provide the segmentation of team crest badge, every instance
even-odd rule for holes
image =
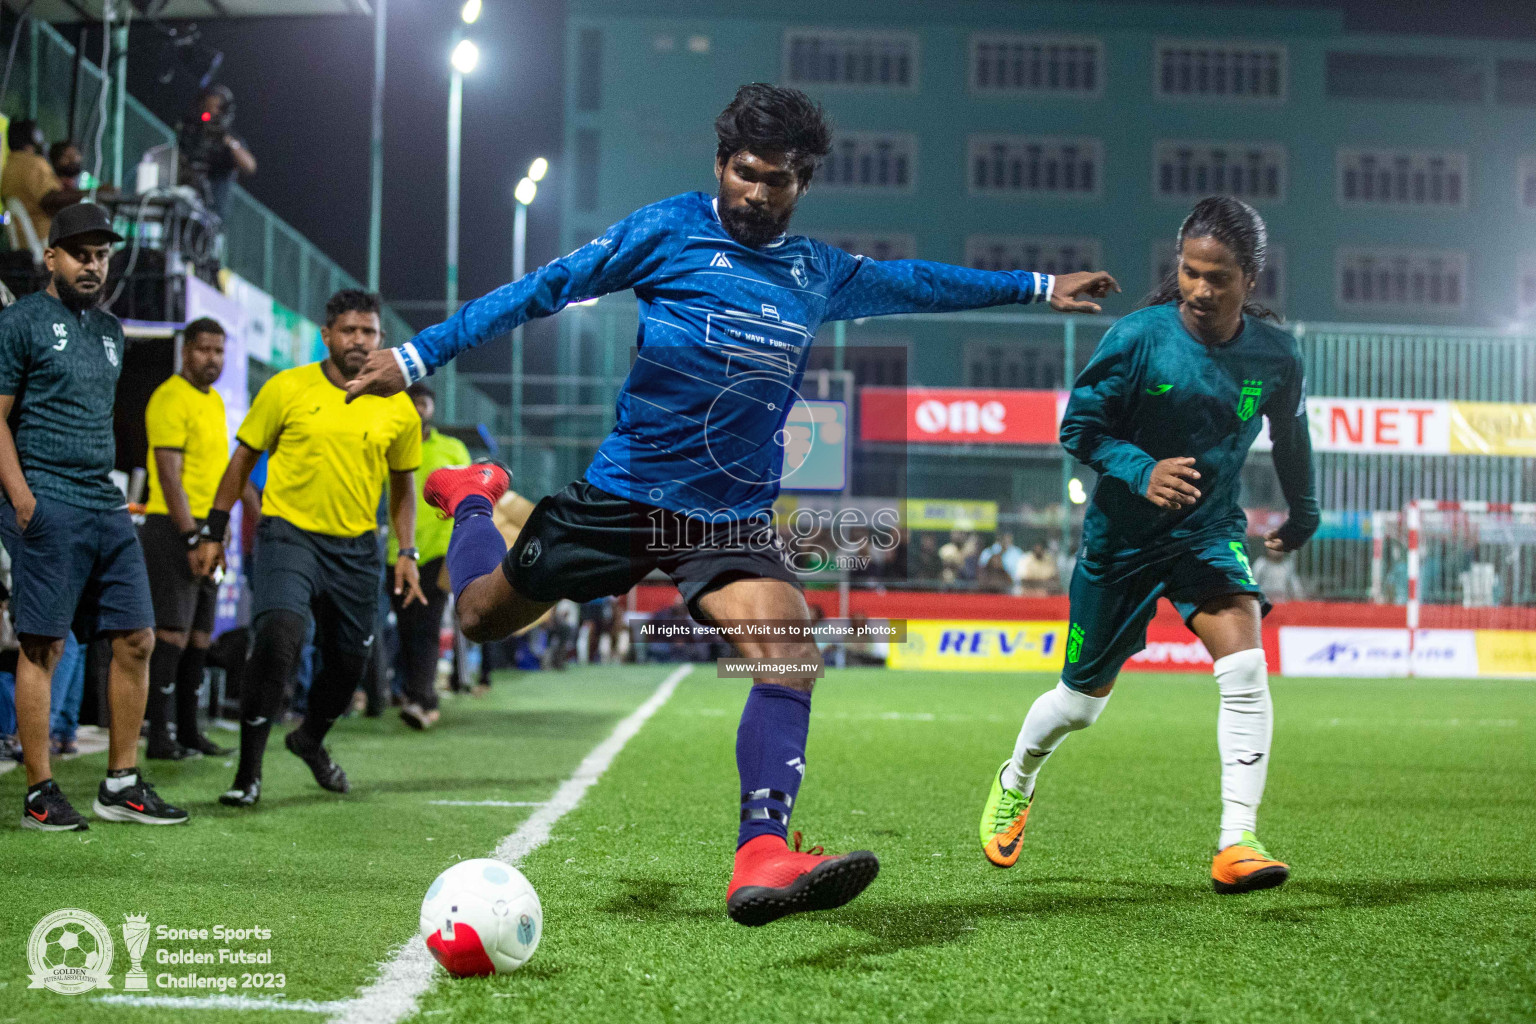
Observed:
[[[1067,662],[1075,664],[1079,661],[1082,651],[1084,636],[1084,631],[1080,624],[1072,623],[1070,626],[1067,640],[1066,655]]]
[[[109,336],[102,336],[102,340],[107,357],[112,366],[117,367],[119,363],[119,358],[115,341]]]
[[[1262,380],[1244,380],[1236,412],[1239,419],[1246,422],[1254,416],[1258,409],[1262,393]]]
[[[791,274],[797,285],[803,288],[808,284],[808,276],[803,257],[797,256],[793,261],[791,268]]]

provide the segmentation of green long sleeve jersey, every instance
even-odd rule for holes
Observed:
[[[1265,321],[1245,315],[1238,336],[1223,345],[1207,345],[1186,330],[1175,302],[1141,309],[1119,320],[1105,335],[1076,381],[1061,425],[1060,440],[1067,451],[1101,475],[1085,518],[1082,554],[1093,561],[1158,559],[1185,547],[1193,540],[1224,533],[1242,535],[1247,520],[1239,503],[1241,469],[1266,417],[1270,422],[1274,466],[1291,513],[1281,535],[1291,547],[1309,540],[1319,522],[1306,409],[1304,372],[1298,344],[1290,334]],[[1163,510],[1144,497],[1156,462],[1174,457],[1194,457],[1201,500],[1181,510]]]

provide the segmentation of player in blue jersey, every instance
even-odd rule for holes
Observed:
[[[616,424],[581,481],[538,503],[509,553],[491,519],[492,506],[509,485],[505,470],[487,465],[435,472],[423,495],[456,520],[447,562],[457,611],[465,634],[477,642],[502,637],[532,622],[558,599],[587,600],[624,593],[658,566],[674,580],[695,619],[709,623],[810,622],[810,612],[770,519],[784,464],[781,435],[817,330],[826,321],[899,313],[947,311],[1016,303],[1045,303],[1062,312],[1098,312],[1092,300],[1119,288],[1107,273],[988,272],[923,261],[873,261],[786,231],[832,138],[820,109],[796,89],[746,85],[716,120],[718,197],[694,191],[644,207],[576,251],[475,301],[391,353],[379,354],[347,388],[354,394],[393,394],[443,365],[460,352],[581,299],[632,288],[639,302],[638,356],[617,401]],[[796,660],[797,675],[759,677],[748,695],[736,742],[741,797],[738,848],[726,905],[734,921],[758,926],[789,913],[838,907],[862,892],[878,872],[877,858],[866,850],[835,857],[787,848],[787,828],[803,775],[813,677],[803,667],[821,662],[810,640],[739,634],[731,640],[742,658]]]
[[[1255,835],[1257,810],[1265,786],[1273,718],[1260,625],[1268,605],[1254,579],[1245,550],[1246,517],[1238,502],[1241,468],[1265,418],[1269,420],[1274,466],[1290,511],[1287,521],[1264,540],[1271,550],[1290,551],[1307,542],[1318,525],[1301,356],[1293,336],[1264,321],[1274,315],[1250,299],[1264,260],[1268,233],[1257,211],[1231,196],[1199,201],[1178,232],[1179,267],[1141,309],[1115,323],[1075,382],[1060,431],[1063,447],[1101,475],[1084,522],[1082,545],[1070,585],[1070,618],[1061,683],[1032,703],[1011,756],[994,776],[979,830],[985,856],[1003,868],[1016,863],[1040,767],[1070,732],[1090,726],[1104,709],[1123,663],[1145,646],[1147,625],[1161,596],[1171,601],[1213,657],[1220,698],[1218,726],[1223,812],[1211,879],[1218,893],[1245,892],[1283,884],[1290,869],[1270,856]]]

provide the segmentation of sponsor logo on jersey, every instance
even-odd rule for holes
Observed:
[[[1173,385],[1164,383],[1151,386],[1146,389],[1146,393],[1150,395],[1161,395],[1166,393],[1172,389]]]
[[[717,251],[709,264],[710,267],[728,268],[733,268],[733,265],[726,255],[722,252]]]

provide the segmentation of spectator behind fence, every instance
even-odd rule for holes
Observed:
[[[981,551],[978,561],[980,586],[988,592],[999,593],[1011,592],[1015,587],[1020,563],[1025,554],[1017,545],[1012,532],[1004,531],[998,534],[995,542]]]
[[[421,730],[431,728],[439,718],[436,676],[440,647],[440,633],[448,595],[441,578],[453,522],[440,517],[417,491],[416,535],[421,587],[427,601],[407,603],[403,594],[392,594],[391,599],[398,626],[401,665],[405,675],[400,684],[406,698],[399,715],[409,726]],[[423,381],[411,386],[407,391],[421,420],[421,463],[417,478],[424,481],[438,468],[470,463],[468,448],[458,439],[441,433],[431,425],[435,414],[435,394]],[[398,539],[390,532],[387,560],[392,567],[399,557]]]
[[[1028,596],[1044,596],[1055,592],[1059,586],[1059,580],[1057,563],[1044,542],[1036,542],[1031,549],[1019,562],[1017,577],[1021,593]]]
[[[224,85],[213,85],[203,92],[193,117],[181,126],[178,133],[179,183],[194,188],[208,207],[223,219],[227,219],[230,189],[240,175],[253,176],[257,169],[256,160],[241,138],[233,133],[235,106],[233,93]]]
[[[49,162],[63,189],[77,190],[81,188],[81,180],[84,173],[83,157],[77,145],[71,140],[62,140],[53,143],[48,150]]]
[[[1307,598],[1293,561],[1288,553],[1265,548],[1261,559],[1253,568],[1254,579],[1266,598],[1273,602],[1301,601]]]
[[[27,212],[38,240],[46,244],[49,237],[52,218],[63,208],[80,202],[87,195],[77,188],[64,185],[45,153],[48,148],[42,129],[35,120],[23,119],[11,122],[7,132],[7,141],[10,152],[0,176],[0,201],[19,200]]]
[[[72,627],[80,638],[111,637],[108,777],[100,785],[93,809],[101,819],[156,824],[185,822],[187,813],[162,801],[136,767],[138,738],[145,708],[148,659],[154,643],[153,616],[143,555],[122,494],[109,477],[115,463],[113,409],[124,344],[123,330],[115,318],[99,308],[113,244],[121,242],[104,209],[83,203],[61,209],[53,219],[44,262],[51,278],[46,289],[24,297],[0,313],[0,420],[8,421],[0,430],[0,536],[12,559],[12,593],[20,652],[16,683],[18,721],[28,786],[22,815],[24,827],[45,830],[83,830],[87,826],[52,779],[48,743],[51,680]]]
[[[202,733],[198,720],[198,698],[214,626],[218,587],[211,575],[198,575],[192,567],[200,530],[228,460],[229,444],[224,402],[213,386],[224,367],[225,331],[218,322],[204,317],[186,325],[182,333],[181,368],[154,391],[144,412],[149,447],[148,496],[140,537],[148,566],[156,629],[156,646],[150,662],[150,690],[147,708],[147,758],[173,760],[203,755],[222,756],[233,752],[214,743]],[[171,698],[174,693],[176,732],[171,736]]]

